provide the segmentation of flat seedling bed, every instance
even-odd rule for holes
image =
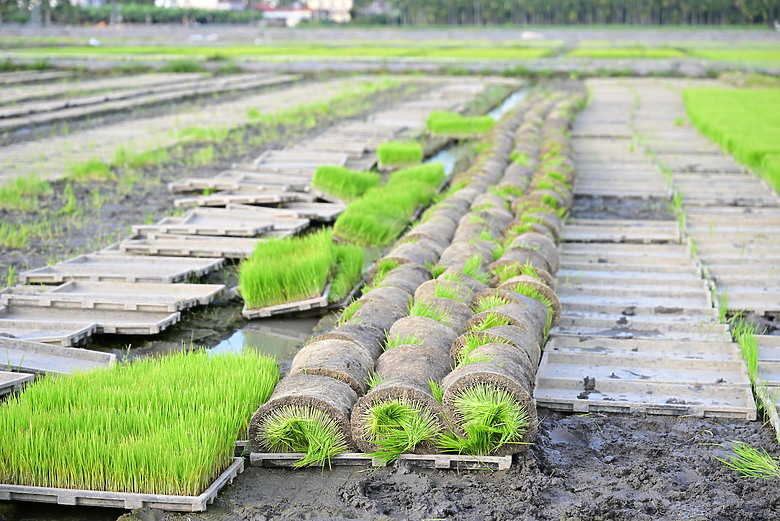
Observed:
[[[75,506],[91,506],[109,508],[119,508],[130,510],[146,507],[169,511],[190,512],[203,512],[215,499],[222,488],[233,481],[237,475],[244,471],[244,458],[235,458],[233,463],[215,481],[211,486],[198,496],[185,496],[163,495],[84,490],[0,484],[0,500],[9,501],[20,501]]]

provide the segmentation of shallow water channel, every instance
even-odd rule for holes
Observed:
[[[283,317],[251,320],[209,351],[215,355],[228,352],[239,352],[246,349],[250,349],[273,356],[281,363],[283,372],[287,372],[292,359],[310,336],[319,322],[320,317]],[[114,521],[125,511],[113,509],[86,507],[71,507],[30,503],[19,503],[21,517],[16,521]],[[442,162],[447,176],[451,175],[462,150],[456,142],[438,152],[424,162]],[[531,88],[525,87],[510,95],[498,106],[488,114],[497,120],[525,99]],[[382,255],[383,249],[373,248],[365,255],[370,262]],[[155,518],[149,516],[150,521]]]

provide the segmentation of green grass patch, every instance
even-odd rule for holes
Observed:
[[[200,351],[192,353],[181,352],[158,359],[143,359],[111,368],[41,379],[0,405],[0,482],[20,485],[159,494],[198,495],[232,462],[236,440],[246,435],[247,424],[256,407],[268,399],[279,377],[275,360],[251,352],[213,356]]]
[[[410,306],[408,312],[408,316],[417,316],[429,318],[448,326],[448,324],[451,315],[446,311],[438,309],[431,305],[421,301],[414,301]]]
[[[25,177],[16,177],[0,187],[0,208],[27,211],[35,210],[38,206],[39,196],[49,194],[53,191],[50,183],[42,179],[37,174]]]
[[[388,180],[387,185],[391,187],[405,184],[406,183],[420,183],[434,187],[439,187],[444,181],[446,176],[443,164],[439,162],[435,162],[417,166],[409,167],[397,170],[390,175]]]
[[[430,114],[427,120],[426,125],[429,132],[440,135],[470,136],[483,134],[489,131],[495,126],[496,122],[491,116],[477,116],[469,117],[453,112],[435,111]]]
[[[346,201],[351,201],[361,196],[369,189],[380,185],[381,178],[379,174],[375,172],[361,172],[338,166],[319,166],[311,182],[313,188],[334,196]]]
[[[125,168],[148,168],[162,165],[170,160],[170,153],[165,149],[159,149],[140,152],[133,152],[121,147],[115,154],[112,163],[115,166]]]
[[[474,325],[469,330],[474,332],[481,331],[485,331],[491,328],[501,326],[505,326],[510,324],[510,319],[493,312],[490,312],[478,323]]]
[[[259,435],[262,441],[271,452],[290,453],[305,453],[305,456],[295,463],[295,467],[303,467],[313,465],[323,465],[334,456],[348,449],[345,437],[335,420],[320,410],[296,405],[290,405],[273,410],[263,421]]]
[[[681,58],[687,56],[684,52],[678,49],[670,48],[650,48],[638,47],[616,48],[584,48],[580,47],[569,52],[567,57],[584,58],[593,58],[616,59],[624,58],[629,59],[666,59]]]
[[[201,64],[194,60],[188,59],[174,59],[166,62],[163,66],[158,69],[159,72],[164,73],[193,73],[208,72]]]
[[[377,157],[381,166],[402,166],[413,165],[421,162],[423,158],[423,151],[420,143],[412,142],[389,142],[379,145],[377,152]]]
[[[13,224],[7,221],[0,222],[0,246],[10,248],[25,248],[29,246],[31,237],[29,229],[22,225]]]
[[[692,56],[718,61],[745,62],[771,62],[780,61],[780,49],[699,49],[689,51]]]
[[[447,452],[486,456],[509,443],[520,443],[530,426],[529,412],[506,391],[482,384],[478,384],[462,391],[454,400],[454,408],[462,419],[458,424],[465,432],[465,436],[459,436],[453,433],[445,433],[440,440],[440,447]]]
[[[777,168],[776,157],[780,156],[780,89],[735,89],[713,88],[689,88],[684,91],[684,98],[689,119],[699,131],[733,155],[740,162],[767,176],[772,186],[780,186],[780,169]]]
[[[67,175],[68,179],[78,182],[87,182],[92,181],[103,182],[112,181],[116,179],[111,167],[105,162],[96,158],[87,161],[70,166],[67,170]]]

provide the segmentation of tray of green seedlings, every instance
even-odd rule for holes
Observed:
[[[40,380],[0,406],[0,495],[0,500],[12,500],[131,509],[147,507],[178,511],[203,511],[215,498],[219,490],[243,470],[243,459],[234,457],[236,440],[246,435],[248,421],[257,403],[266,402],[280,377],[275,360],[250,351],[213,357],[204,351],[178,353],[161,359],[146,359],[113,367]]]
[[[477,116],[469,117],[453,112],[439,111],[435,111],[431,113],[426,122],[427,129],[432,135],[449,137],[462,139],[478,137],[488,132],[495,126],[496,122],[491,116]]]
[[[369,189],[379,185],[382,177],[376,172],[366,172],[356,171],[340,166],[319,166],[311,182],[310,192],[329,202],[350,202],[361,196]]]
[[[421,144],[416,142],[388,142],[380,145],[377,149],[378,166],[380,170],[385,169],[391,169],[419,164],[423,158],[423,149]]]
[[[361,246],[334,243],[331,231],[322,231],[302,237],[275,239],[259,242],[253,254],[240,265],[239,272],[240,293],[245,302],[243,314],[246,318],[260,318],[282,313],[327,308],[329,303],[342,300],[362,278],[364,252]]]

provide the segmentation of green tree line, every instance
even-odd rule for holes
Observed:
[[[603,25],[618,24],[675,25],[771,24],[780,17],[780,1],[776,0],[486,0],[386,0],[387,13],[373,14],[367,10],[375,0],[355,0],[353,11],[356,21],[410,25],[502,25],[506,24],[555,25]]]

